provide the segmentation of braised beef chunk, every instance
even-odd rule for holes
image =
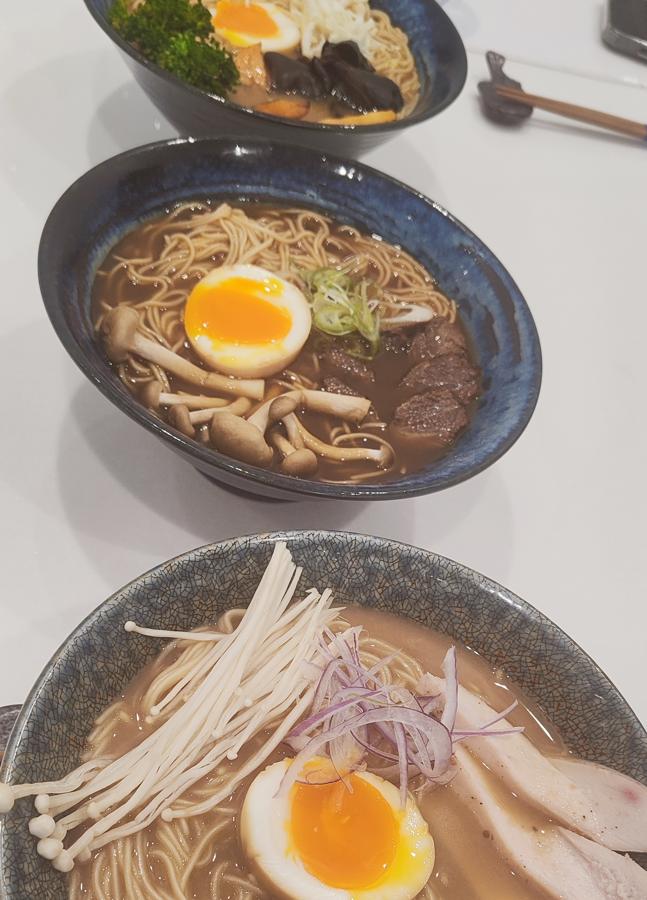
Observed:
[[[441,446],[449,445],[455,438],[459,431],[467,425],[468,417],[464,407],[450,391],[438,389],[413,396],[397,407],[392,426],[403,437],[423,437]]]
[[[326,93],[324,86],[317,72],[313,70],[309,61],[304,59],[294,59],[275,52],[268,52],[263,56],[272,87],[277,91],[288,94],[298,94],[313,99],[321,99]]]
[[[338,394],[349,396],[359,396],[358,392],[338,378],[334,377],[328,377],[323,379],[323,389],[328,392]]]
[[[466,355],[462,353],[450,353],[428,360],[424,360],[413,367],[401,382],[400,387],[409,393],[414,394],[436,389],[445,389],[450,391],[460,403],[467,404],[478,395],[479,387],[479,379],[478,372],[470,363]]]
[[[363,361],[346,353],[343,349],[334,346],[327,349],[321,359],[325,373],[340,379],[360,391],[375,382],[374,371]]]
[[[393,331],[384,333],[381,339],[381,349],[385,352],[398,356],[402,356],[409,353],[412,348],[412,341],[409,333],[404,329],[398,329]]]
[[[467,352],[467,347],[465,337],[459,325],[450,323],[445,317],[437,316],[413,339],[411,350],[412,357],[417,361],[455,352]]]

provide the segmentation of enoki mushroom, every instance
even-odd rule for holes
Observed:
[[[331,591],[309,590],[305,597],[291,605],[302,570],[296,567],[284,543],[277,543],[264,575],[236,630],[228,634],[213,632],[175,632],[141,627],[132,622],[125,623],[126,630],[144,635],[213,644],[206,653],[197,654],[181,678],[147,711],[151,717],[159,717],[163,723],[138,745],[114,760],[93,758],[59,781],[19,786],[0,784],[0,812],[8,812],[18,798],[36,795],[35,805],[39,815],[30,821],[29,831],[39,839],[38,852],[63,873],[109,842],[138,833],[159,817],[164,821],[197,816],[215,807],[231,794],[247,775],[259,768],[310,706],[314,692],[306,673],[320,651],[322,635],[339,611],[331,609]],[[227,760],[235,760],[244,746],[261,732],[270,734],[257,751],[235,771],[228,770],[204,801],[190,804],[181,801],[183,793]],[[74,841],[65,847],[65,838],[74,829]]]

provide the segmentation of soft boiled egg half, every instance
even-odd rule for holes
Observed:
[[[212,22],[215,33],[234,47],[245,47],[260,43],[263,52],[273,51],[280,52],[296,48],[300,42],[300,31],[293,19],[282,9],[272,3],[264,2],[246,2],[246,0],[220,0],[215,4],[208,4],[213,13]]]
[[[431,877],[435,855],[434,843],[426,823],[412,798],[408,797],[405,808],[401,808],[399,790],[389,782],[366,771],[348,776],[351,790],[341,781],[324,784],[296,783],[284,797],[277,795],[282,778],[291,761],[287,759],[269,766],[254,779],[246,794],[241,815],[240,832],[244,851],[259,878],[278,896],[292,900],[413,900]]]
[[[296,358],[308,338],[311,327],[311,312],[306,298],[298,288],[264,269],[253,265],[234,265],[217,268],[208,273],[193,289],[188,298],[184,313],[185,332],[195,351],[210,368],[225,374],[248,378],[264,377],[280,372]]]

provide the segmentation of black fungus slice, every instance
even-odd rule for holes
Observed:
[[[298,94],[317,100],[329,95],[345,106],[361,113],[377,110],[390,109],[398,113],[405,104],[399,88],[391,79],[376,73],[355,42],[346,41],[335,44],[325,43],[321,58],[308,61],[304,58],[294,59],[275,52],[266,53],[264,58],[273,89],[283,94]]]
[[[396,112],[400,111],[405,103],[398,85],[387,77],[377,74],[368,60],[364,57],[356,43],[350,40],[336,44],[326,43],[323,49],[321,59],[313,61],[313,66],[329,92],[335,99],[359,112],[366,112],[382,109],[390,109]]]
[[[323,47],[321,56],[322,62],[331,59],[335,59],[355,68],[371,72],[376,70],[362,53],[358,45],[355,41],[349,40],[337,43],[326,42]]]

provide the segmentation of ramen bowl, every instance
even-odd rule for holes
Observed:
[[[437,204],[404,185],[364,165],[301,148],[258,142],[176,140],[142,147],[114,157],[86,173],[59,200],[45,225],[39,252],[39,277],[44,303],[54,327],[65,348],[93,384],[119,408],[209,477],[232,488],[272,498],[386,499],[416,496],[457,484],[486,468],[508,450],[525,428],[534,410],[541,379],[541,352],[532,316],[515,282],[490,250],[472,233]],[[403,247],[436,276],[440,289],[457,301],[483,377],[483,392],[467,429],[441,460],[393,481],[340,484],[298,478],[240,462],[187,437],[150,412],[128,392],[107,361],[91,322],[91,294],[95,273],[110,249],[138,224],[177,202],[208,197],[215,201],[252,199],[280,206],[291,204],[311,208]]]
[[[388,13],[394,23],[407,34],[421,83],[420,95],[416,106],[410,115],[382,125],[341,126],[282,119],[242,107],[189,85],[172,74],[152,63],[121,37],[110,24],[107,16],[114,0],[85,0],[86,6],[97,23],[119,50],[140,86],[164,116],[184,135],[200,136],[243,135],[286,141],[356,157],[412,126],[438,114],[456,99],[464,86],[467,73],[467,58],[461,38],[449,18],[435,0],[377,0],[372,6]]]
[[[0,779],[11,782],[58,779],[75,765],[95,718],[161,648],[164,642],[127,633],[123,623],[132,619],[155,628],[189,630],[215,620],[222,611],[250,600],[276,541],[285,539],[296,563],[304,567],[303,585],[331,586],[338,604],[359,604],[394,613],[447,634],[472,648],[520,686],[528,698],[538,702],[576,755],[603,763],[647,783],[647,734],[621,695],[586,653],[549,620],[514,594],[478,573],[433,553],[385,539],[340,532],[304,531],[240,537],[200,548],[164,563],[117,591],[82,622],[50,660],[25,703],[8,746]],[[65,900],[64,878],[36,853],[35,842],[26,831],[33,809],[32,799],[18,801],[10,814],[0,820],[0,895],[7,900],[37,897],[41,900]],[[581,703],[581,697],[595,697],[595,703]]]

